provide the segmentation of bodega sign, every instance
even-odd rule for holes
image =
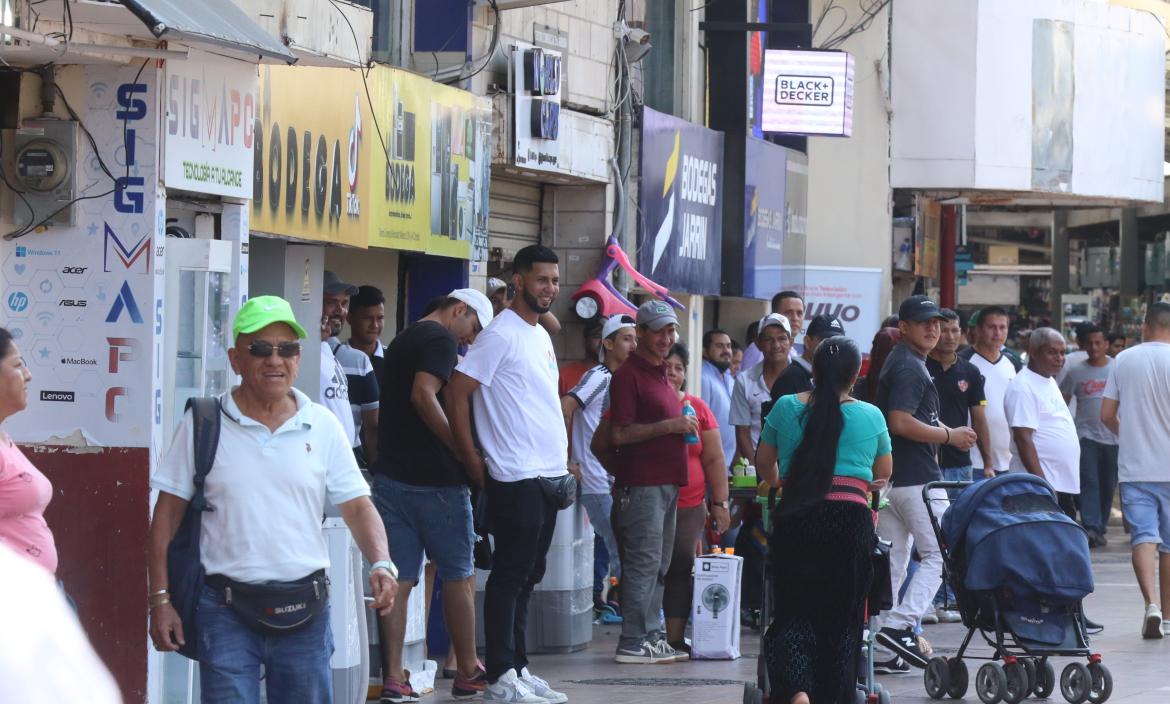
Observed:
[[[638,268],[640,272],[673,291],[711,295],[720,293],[722,232],[724,134],[645,107],[643,117],[641,168],[642,177],[638,203],[643,217],[639,219]]]
[[[850,136],[852,132],[854,73],[854,59],[849,53],[835,51],[807,50],[767,50],[765,54],[762,111],[762,128],[765,132],[795,134],[838,136]]]
[[[252,198],[252,170],[257,78],[255,65],[193,50],[189,61],[170,61],[166,62],[163,92],[165,142],[164,177],[167,186],[197,192],[247,199]]]

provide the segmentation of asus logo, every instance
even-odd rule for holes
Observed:
[[[64,307],[87,307],[87,301],[83,299],[63,299],[59,302],[59,306]]]

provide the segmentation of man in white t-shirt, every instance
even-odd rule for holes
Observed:
[[[606,553],[607,564],[594,565],[594,607],[600,609],[605,575],[621,579],[621,567],[617,541],[611,523],[613,477],[608,474],[589,447],[600,422],[607,400],[612,373],[626,361],[637,345],[635,317],[620,313],[609,318],[603,324],[599,364],[585,372],[578,384],[561,398],[562,412],[572,432],[571,459],[578,468],[581,479],[581,502]]]
[[[457,452],[470,479],[487,490],[489,528],[494,538],[492,570],[486,584],[484,610],[487,686],[483,701],[535,704],[567,701],[567,697],[528,671],[525,635],[529,600],[534,586],[542,580],[559,508],[547,491],[549,480],[565,476],[568,444],[558,391],[559,369],[549,333],[537,322],[551,307],[559,291],[558,255],[546,247],[532,244],[516,253],[512,280],[517,292],[510,305],[478,337],[448,383],[446,399]]]
[[[984,391],[986,399],[986,417],[989,436],[988,442],[993,460],[991,467],[986,464],[981,453],[973,453],[972,462],[977,480],[981,469],[983,477],[991,477],[997,472],[1007,471],[1011,461],[1011,447],[1012,437],[1004,409],[1004,400],[1008,389],[1019,370],[1013,359],[1003,352],[1009,329],[1009,316],[1003,308],[991,306],[980,310],[974,319],[975,345],[959,354],[973,363],[984,377]]]
[[[358,292],[358,287],[342,281],[333,271],[324,271],[322,314],[320,324],[321,353],[320,358],[320,403],[330,410],[340,421],[352,448],[360,447],[361,442],[350,401],[348,380],[344,367],[337,360],[331,339],[340,332],[342,324],[347,316],[350,297]]]
[[[1170,304],[1154,303],[1148,307],[1142,332],[1143,343],[1119,353],[1105,389],[1101,410],[1102,422],[1120,437],[1118,462],[1120,494],[1123,512],[1129,524],[1133,566],[1146,604],[1142,633],[1144,638],[1159,638],[1170,633],[1170,621],[1163,621],[1163,614],[1170,609]],[[1154,599],[1156,570],[1161,576],[1161,609]]]
[[[1029,364],[1015,379],[1007,390],[1004,402],[1006,417],[1012,433],[1012,454],[1010,470],[1025,471],[1046,479],[1056,492],[1061,509],[1075,521],[1076,515],[1076,498],[1080,490],[1080,447],[1075,423],[1054,377],[1063,368],[1066,348],[1063,336],[1052,328],[1037,328],[1029,339]]]

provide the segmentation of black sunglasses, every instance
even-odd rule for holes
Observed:
[[[254,341],[249,345],[248,350],[253,357],[262,358],[270,357],[275,350],[281,358],[293,358],[299,356],[302,348],[301,343],[293,341],[287,342],[282,342],[276,345],[265,341]]]

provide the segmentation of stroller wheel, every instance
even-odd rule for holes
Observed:
[[[1008,688],[1007,677],[1000,662],[988,662],[981,666],[977,673],[976,682],[976,692],[982,704],[997,704],[1003,700]]]
[[[1036,690],[1038,681],[1037,667],[1037,663],[1034,659],[1028,658],[1020,660],[1024,667],[1027,676],[1026,695],[1031,694]]]
[[[1035,697],[1039,699],[1047,699],[1055,689],[1057,682],[1054,668],[1047,658],[1043,658],[1036,663],[1036,670],[1035,685],[1032,691]]]
[[[1112,692],[1113,683],[1111,674],[1107,667],[1099,663],[1089,663],[1088,668],[1091,679],[1091,688],[1088,699],[1093,704],[1101,704],[1109,699]]]
[[[1089,698],[1092,682],[1088,667],[1084,663],[1075,662],[1067,664],[1062,673],[1060,683],[1061,693],[1069,704],[1084,704]]]
[[[960,699],[964,697],[968,689],[969,677],[966,665],[960,658],[952,658],[948,660],[948,664],[950,679],[950,684],[947,690],[947,695],[953,699]]]
[[[933,699],[943,699],[947,694],[950,684],[950,672],[947,660],[943,657],[934,657],[928,663],[924,675],[924,683],[927,694]]]
[[[1003,667],[1006,678],[1006,689],[1002,700],[1007,704],[1017,704],[1028,696],[1030,692],[1029,685],[1030,680],[1023,660],[1017,660],[1012,663],[1007,664]]]

